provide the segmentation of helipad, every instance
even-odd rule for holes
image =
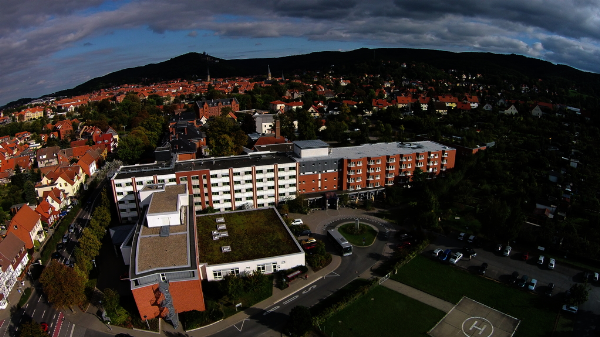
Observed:
[[[444,317],[427,333],[433,337],[460,337],[464,336],[473,337],[506,337],[513,336],[520,322],[520,320],[477,302],[464,296]]]

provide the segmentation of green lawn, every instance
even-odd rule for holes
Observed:
[[[357,246],[367,246],[371,245],[374,241],[378,233],[375,229],[368,225],[360,224],[360,226],[366,228],[366,231],[362,234],[355,235],[350,233],[348,229],[356,227],[354,223],[349,223],[343,225],[338,228],[338,230],[352,245]],[[363,242],[363,237],[364,239],[364,245]]]
[[[423,336],[446,314],[441,311],[382,286],[378,286],[351,305],[329,319],[322,328],[327,335],[332,336],[400,336],[406,337],[415,336]]]
[[[419,255],[409,263],[401,268],[396,275],[391,275],[393,279],[411,286],[453,303],[457,303],[463,295],[521,320],[515,336],[549,336],[552,331],[560,304],[553,299],[537,295],[474,275],[464,270],[441,263]]]

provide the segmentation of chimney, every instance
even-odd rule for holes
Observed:
[[[281,121],[277,120],[275,122],[275,137],[277,140],[280,136],[280,122]]]

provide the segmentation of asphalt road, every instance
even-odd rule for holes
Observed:
[[[381,254],[387,242],[384,233],[385,229],[379,225],[380,232],[374,243],[368,247],[354,247],[352,255],[343,257],[340,266],[333,272],[307,287],[283,299],[265,310],[258,310],[248,318],[212,336],[258,336],[270,330],[281,331],[286,322],[292,308],[299,305],[309,307],[324,299],[356,278],[363,272],[368,269],[381,258]],[[327,250],[333,254],[339,254],[329,243],[324,234],[314,234],[313,237],[326,243]],[[349,219],[341,219],[328,224],[327,228],[332,228],[339,224],[349,222]],[[364,219],[360,222],[375,224],[375,222]]]

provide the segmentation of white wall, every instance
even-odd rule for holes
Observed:
[[[277,269],[280,270],[289,269],[301,265],[306,265],[304,251],[291,254],[254,260],[236,262],[224,264],[212,265],[202,264],[201,267],[202,278],[211,281],[215,281],[213,272],[221,270],[231,270],[235,268],[239,268],[240,274],[245,273],[250,273],[257,270],[258,265],[277,263]],[[273,273],[268,271],[264,272],[267,274]],[[225,272],[221,274],[225,277]]]

